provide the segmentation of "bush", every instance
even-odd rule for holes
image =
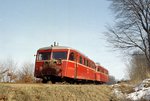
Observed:
[[[130,61],[128,66],[126,67],[128,67],[127,70],[127,74],[130,79],[133,83],[137,83],[145,79],[146,77],[147,79],[150,75],[150,71],[147,60],[146,59],[144,55],[139,53],[135,53],[137,54],[132,55],[132,59]]]
[[[34,64],[30,63],[24,63],[21,69],[22,70],[19,70],[17,74],[18,80],[15,82],[28,83],[33,83],[35,81],[34,78],[33,74]]]

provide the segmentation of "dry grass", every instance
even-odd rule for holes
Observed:
[[[110,87],[106,85],[62,85],[56,84],[58,85],[46,84],[0,84],[0,101],[116,101],[115,95],[114,97],[111,90],[111,87]]]
[[[113,101],[131,101],[131,100],[127,98],[127,94],[134,92],[133,86],[132,86],[129,84],[124,82],[120,82],[122,83],[112,85],[111,87],[114,97],[115,95],[115,100]]]
[[[128,94],[134,92],[133,86],[129,85],[125,83],[121,83],[120,85],[119,83],[120,87],[119,87],[122,93],[124,94]]]

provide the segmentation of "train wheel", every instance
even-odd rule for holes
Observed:
[[[51,80],[52,84],[55,84],[57,82],[55,80]]]
[[[47,83],[49,81],[47,79],[43,79],[42,82],[43,83]]]

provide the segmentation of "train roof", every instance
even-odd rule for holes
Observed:
[[[75,51],[79,53],[84,56],[90,60],[88,57],[89,56],[87,56],[81,52],[77,50],[70,47],[64,46],[51,46],[47,47],[43,47],[37,50],[42,50],[55,49],[70,49]]]
[[[104,67],[99,64],[101,63],[95,63],[97,67],[101,68],[107,71],[109,71]]]
[[[72,49],[72,48],[65,46],[51,46],[47,47],[43,47],[38,50],[42,50],[53,49]]]

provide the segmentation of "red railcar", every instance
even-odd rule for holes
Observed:
[[[62,81],[64,80],[70,82],[91,82],[104,83],[108,81],[108,70],[107,70],[99,65],[97,65],[91,60],[87,57],[78,51],[74,49],[68,47],[53,45],[55,46],[40,48],[37,52],[35,65],[35,69],[34,76],[37,78],[41,78],[43,79],[43,83],[45,83],[50,80],[51,81],[54,83],[57,81]]]
[[[99,65],[101,64],[96,64],[96,68],[97,66],[96,71],[96,81],[98,81],[104,83],[109,81],[108,72],[108,70],[101,66]]]

